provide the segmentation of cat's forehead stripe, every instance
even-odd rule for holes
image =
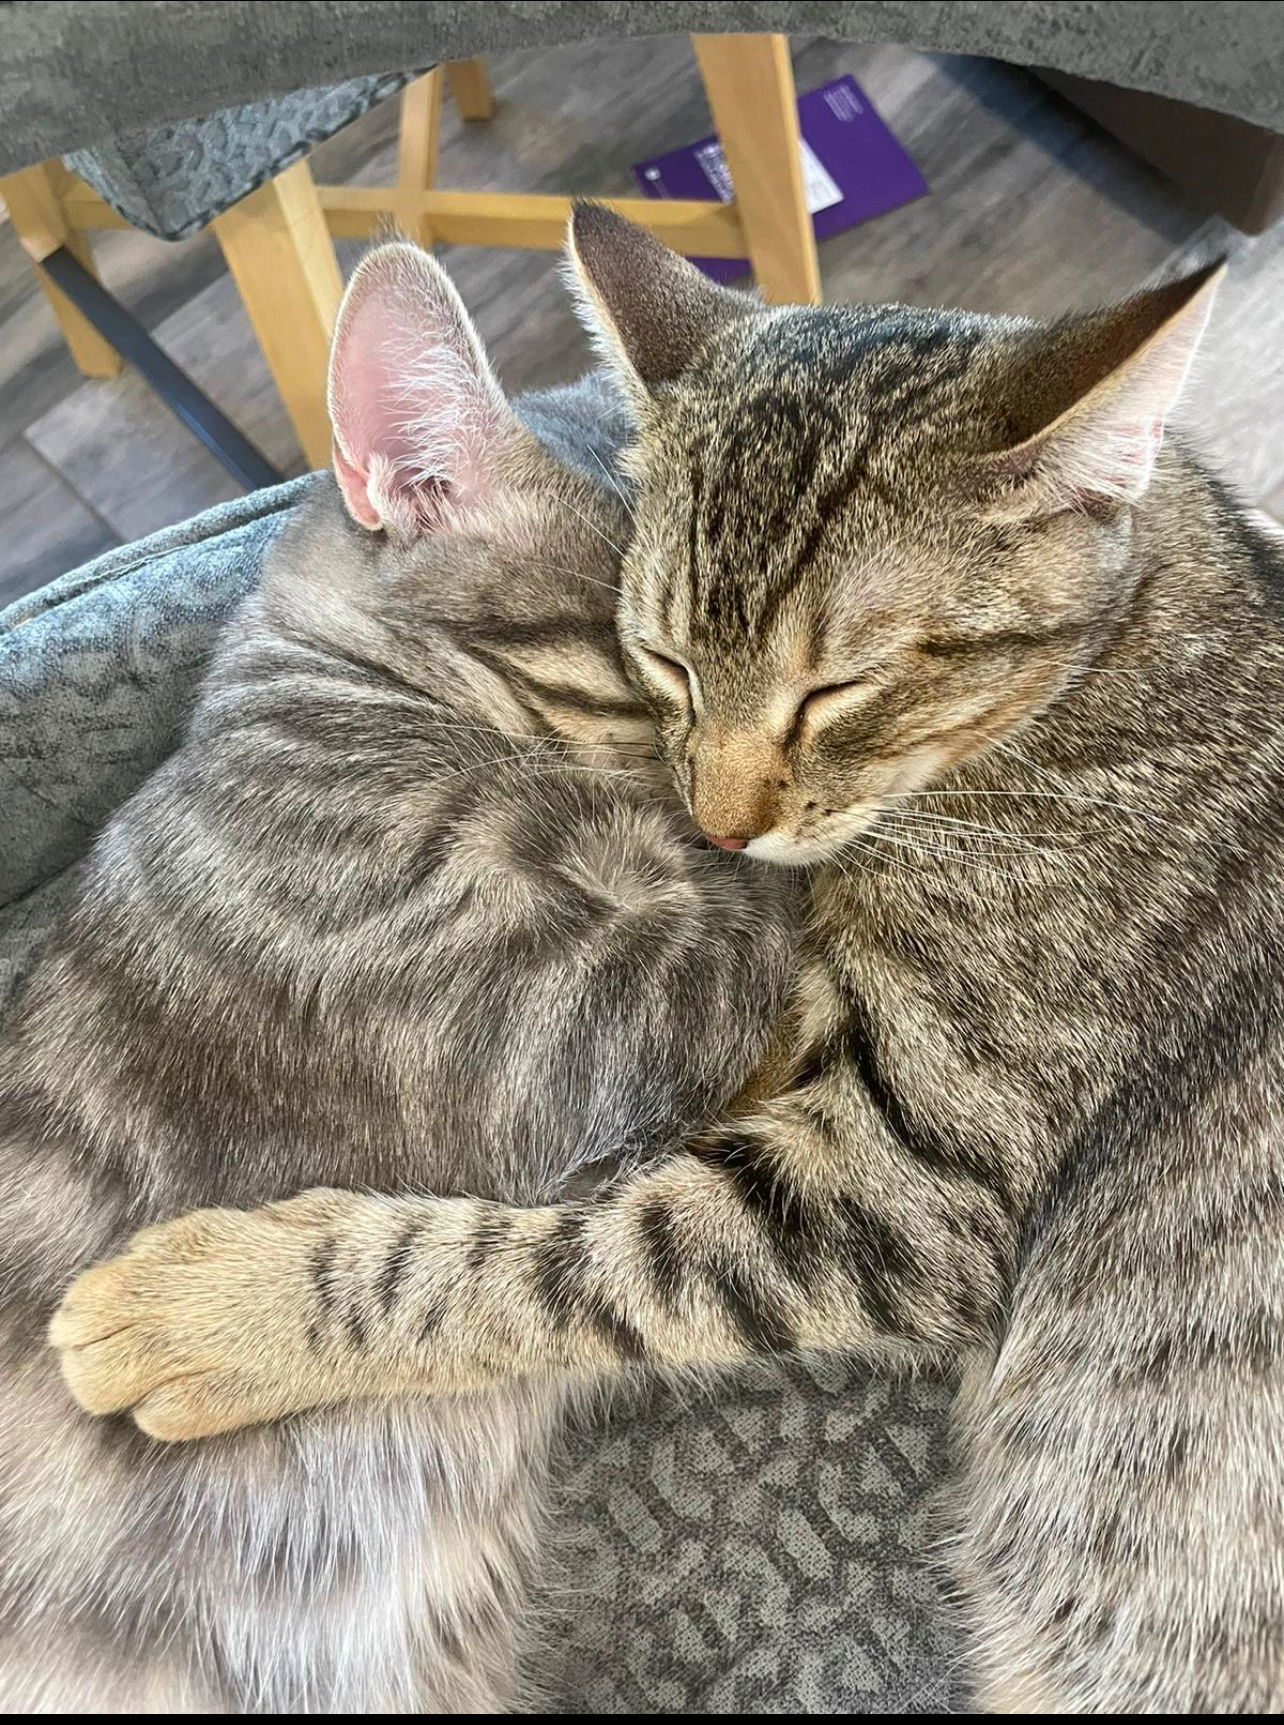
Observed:
[[[694,613],[718,633],[728,630],[761,638],[774,629],[782,604],[806,580],[837,517],[862,494],[875,508],[892,509],[899,500],[894,455],[898,438],[922,423],[936,405],[949,409],[983,339],[980,329],[947,326],[920,313],[875,316],[853,352],[852,335],[825,316],[764,332],[753,349],[754,385],[734,384],[688,402],[686,464],[690,501],[687,529],[687,576]]]

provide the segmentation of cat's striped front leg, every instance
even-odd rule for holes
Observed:
[[[462,1200],[390,1199],[324,1190],[254,1212],[205,1211],[146,1231],[125,1255],[75,1282],[51,1331],[74,1394],[94,1413],[131,1408],[143,1428],[168,1438],[200,1435],[351,1397],[463,1391],[514,1375],[719,1366],[798,1349],[958,1349],[983,1335],[1002,1295],[1008,1241],[982,1189],[940,1183],[873,1136],[835,1152],[833,1125],[801,1090],[632,1178],[595,1201],[526,1210]]]

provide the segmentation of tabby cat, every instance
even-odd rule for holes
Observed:
[[[0,1712],[495,1712],[511,1708],[528,1570],[536,1553],[548,1445],[570,1387],[548,1376],[458,1400],[365,1406],[183,1449],[156,1445],[125,1421],[89,1422],[68,1401],[42,1335],[67,1279],[145,1222],[205,1203],[257,1204],[320,1181],[536,1203],[676,1142],[722,1109],[755,1064],[791,978],[793,937],[778,875],[702,846],[655,759],[651,723],[622,676],[612,623],[624,513],[609,489],[554,462],[504,402],[447,277],[414,247],[376,252],[357,273],[340,317],[332,370],[336,471],[282,535],[263,580],[222,641],[181,749],[114,819],[93,852],[79,904],[53,938],[0,1044]],[[611,398],[599,389],[540,409],[548,434],[591,453]],[[339,1237],[311,1257],[332,1320],[360,1339],[367,1320],[343,1295]],[[409,1233],[384,1263],[378,1309],[397,1310],[416,1247]]]
[[[1284,560],[1220,484],[1163,432],[1207,315],[1212,271],[1055,325],[895,307],[766,310],[724,291],[607,212],[582,210],[572,227],[575,264],[600,339],[624,377],[641,427],[628,463],[640,489],[618,620],[627,667],[653,710],[665,760],[699,826],[752,857],[812,866],[792,1085],[598,1195],[534,1207],[319,1191],[255,1213],[202,1213],[160,1229],[76,1285],[53,1330],[72,1386],[91,1409],[133,1407],[146,1430],[187,1437],[353,1396],[479,1390],[548,1373],[723,1366],[788,1349],[850,1349],[881,1362],[962,1361],[959,1578],[972,1626],[980,1707],[999,1712],[1246,1712],[1284,1708],[1284,1234],[1281,899],[1284,883]]]

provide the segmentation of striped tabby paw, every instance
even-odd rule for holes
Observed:
[[[314,1317],[317,1257],[338,1226],[366,1201],[351,1193],[321,1190],[256,1211],[204,1210],[149,1228],[134,1236],[123,1255],[87,1271],[73,1282],[48,1332],[72,1395],[89,1412],[97,1415],[129,1411],[143,1431],[167,1441],[211,1436],[362,1393],[340,1350],[319,1345]]]

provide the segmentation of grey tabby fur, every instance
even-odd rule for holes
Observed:
[[[556,465],[502,407],[444,276],[405,247],[370,259],[353,287],[402,319],[426,413],[484,401],[495,459],[483,494],[452,506],[452,449],[440,450],[432,525],[416,536],[367,533],[348,519],[333,485],[303,507],[219,647],[181,748],[114,818],[95,847],[79,902],[54,935],[0,1044],[0,1710],[7,1712],[496,1712],[514,1704],[514,1664],[541,1527],[547,1450],[568,1390],[557,1378],[490,1389],[474,1398],[341,1409],[186,1449],[158,1445],[125,1420],[91,1422],[68,1400],[43,1331],[69,1277],[145,1223],[205,1203],[257,1204],[319,1181],[535,1203],[672,1143],[723,1105],[748,1075],[783,996],[792,945],[775,878],[702,849],[657,769],[649,720],[622,677],[612,626],[623,510],[600,484]],[[359,1334],[363,1320],[342,1302],[336,1258],[334,1316]],[[400,1261],[389,1261],[380,1300],[395,1304]]]
[[[639,412],[637,525],[623,575],[620,638],[683,796],[709,831],[780,862],[813,862],[790,1085],[601,1195],[534,1209],[317,1192],[251,1215],[212,1212],[179,1221],[82,1280],[55,1327],[70,1380],[90,1407],[133,1407],[149,1429],[186,1436],[349,1396],[477,1388],[555,1370],[728,1367],[768,1350],[844,1348],[890,1364],[949,1358],[967,1367],[956,1571],[974,1638],[979,1706],[994,1712],[1271,1712],[1284,1708],[1284,1017],[1284,633],[1280,554],[1196,461],[1160,437],[1208,308],[1207,275],[1056,326],[885,307],[765,312],[723,291],[605,212],[582,211],[573,230],[582,285]],[[312,1260],[319,1239],[339,1242],[321,1279]]]

